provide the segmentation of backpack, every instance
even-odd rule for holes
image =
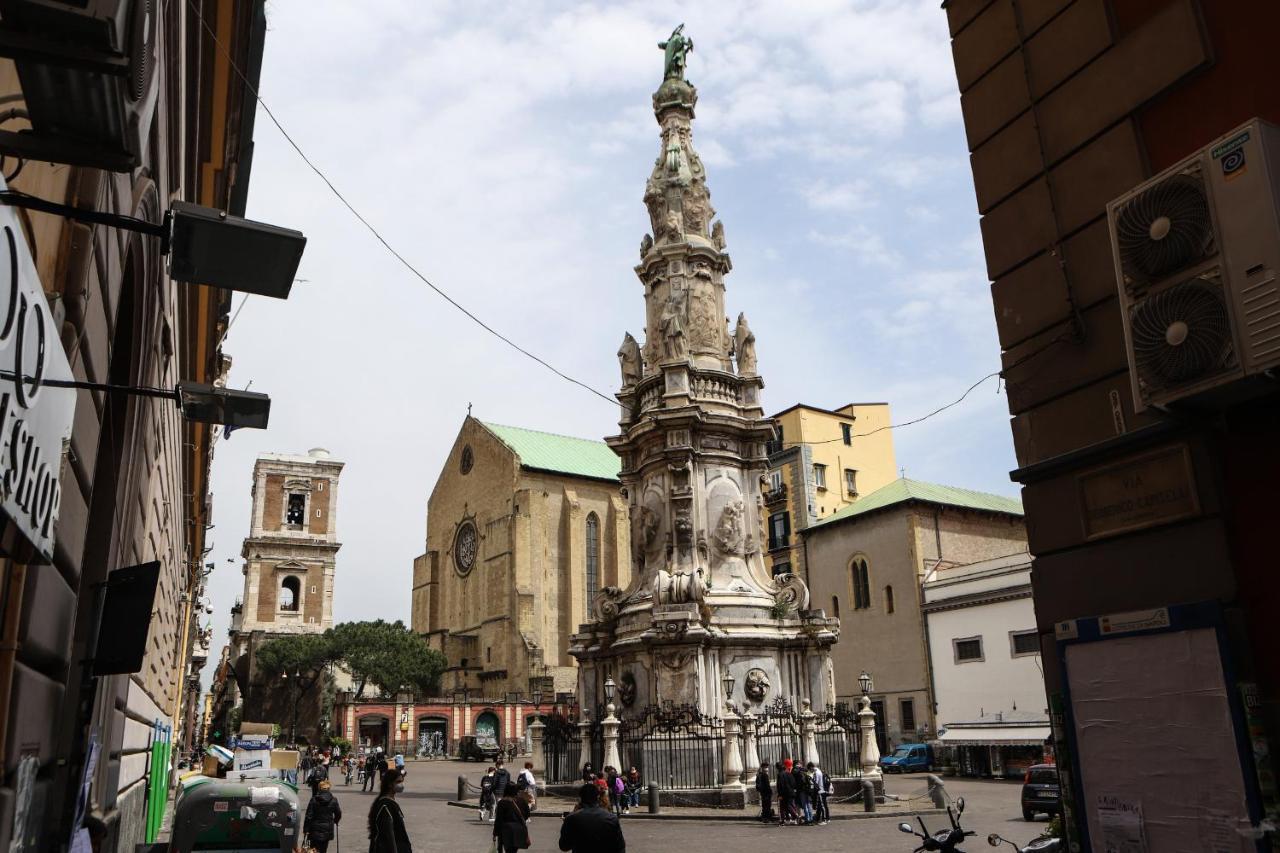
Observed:
[[[833,792],[834,788],[831,776],[824,773],[823,776],[823,793],[829,794]]]
[[[493,777],[487,775],[482,778],[480,787],[482,794],[487,796],[492,793],[494,782]]]
[[[623,791],[625,786],[623,780],[621,776],[616,776],[613,783],[614,791],[620,795]]]

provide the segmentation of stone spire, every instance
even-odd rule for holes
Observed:
[[[721,673],[727,667],[739,685],[769,683],[797,707],[806,699],[821,709],[831,701],[828,654],[839,624],[808,608],[808,592],[800,577],[772,577],[763,561],[762,479],[768,468],[766,444],[776,432],[773,420],[764,417],[754,335],[742,314],[731,331],[725,308],[725,276],[731,268],[722,225],[715,220],[705,170],[691,140],[697,89],[684,77],[686,55],[693,46],[680,27],[660,46],[664,51],[664,79],[652,99],[662,142],[643,196],[653,230],[643,238],[636,273],[643,286],[646,310],[644,346],[627,333],[618,352],[622,377],[620,434],[607,440],[621,458],[621,479],[631,518],[632,585],[603,590],[594,601],[594,620],[575,636],[570,651],[580,660],[580,700],[586,708],[598,700],[606,672],[624,678],[646,702],[672,701],[697,705],[706,714],[722,710]]]

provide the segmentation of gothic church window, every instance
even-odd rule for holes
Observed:
[[[851,564],[851,577],[854,595],[854,609],[868,609],[871,605],[868,564],[864,557],[856,557]]]
[[[586,538],[585,551],[586,573],[586,591],[585,602],[588,620],[591,614],[592,602],[599,588],[599,518],[593,511],[586,519]]]
[[[281,585],[280,600],[280,610],[288,612],[297,612],[299,608],[299,602],[301,590],[301,586],[298,578],[291,576],[285,578]]]

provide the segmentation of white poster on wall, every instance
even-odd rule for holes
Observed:
[[[52,388],[42,384],[48,379],[71,380],[73,376],[61,343],[60,330],[54,321],[15,208],[0,203],[0,433],[0,508],[43,560],[52,560],[54,532],[61,501],[60,474],[62,459],[70,440],[77,392],[69,388]],[[0,189],[8,189],[1,176]]]
[[[1175,853],[1244,853],[1255,849],[1246,835],[1231,831],[1237,825],[1248,826],[1244,779],[1216,633],[1211,627],[1142,635],[1128,635],[1068,646],[1066,660],[1080,774],[1091,846],[1096,851]],[[1213,838],[1206,847],[1206,832]]]

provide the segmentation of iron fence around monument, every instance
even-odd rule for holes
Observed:
[[[718,787],[723,781],[724,724],[722,720],[700,713],[696,707],[685,705],[664,705],[648,707],[622,721],[619,730],[620,771],[625,773],[634,765],[645,783],[656,783],[665,789],[682,790]]]
[[[849,717],[836,710],[818,714],[815,720],[815,740],[821,766],[825,774],[834,777],[853,777],[861,775],[859,740],[855,717],[851,727]]]
[[[815,728],[815,742],[821,768],[831,777],[855,777],[861,775],[859,740],[856,715],[845,706],[837,705],[834,709],[815,714],[813,721]],[[787,759],[794,761],[803,761],[803,718],[789,702],[779,698],[754,715],[757,754],[762,762],[767,762],[771,768]]]
[[[577,719],[557,714],[544,717],[543,749],[546,766],[545,777],[549,784],[565,784],[580,781],[582,777],[582,743],[583,729]],[[603,760],[603,727],[597,720],[587,720],[586,733],[589,743],[589,760],[596,770],[600,770]]]
[[[762,763],[768,763],[771,768],[788,759],[795,761],[802,755],[802,731],[799,717],[790,703],[780,697],[770,704],[763,707],[754,717],[757,753]]]

